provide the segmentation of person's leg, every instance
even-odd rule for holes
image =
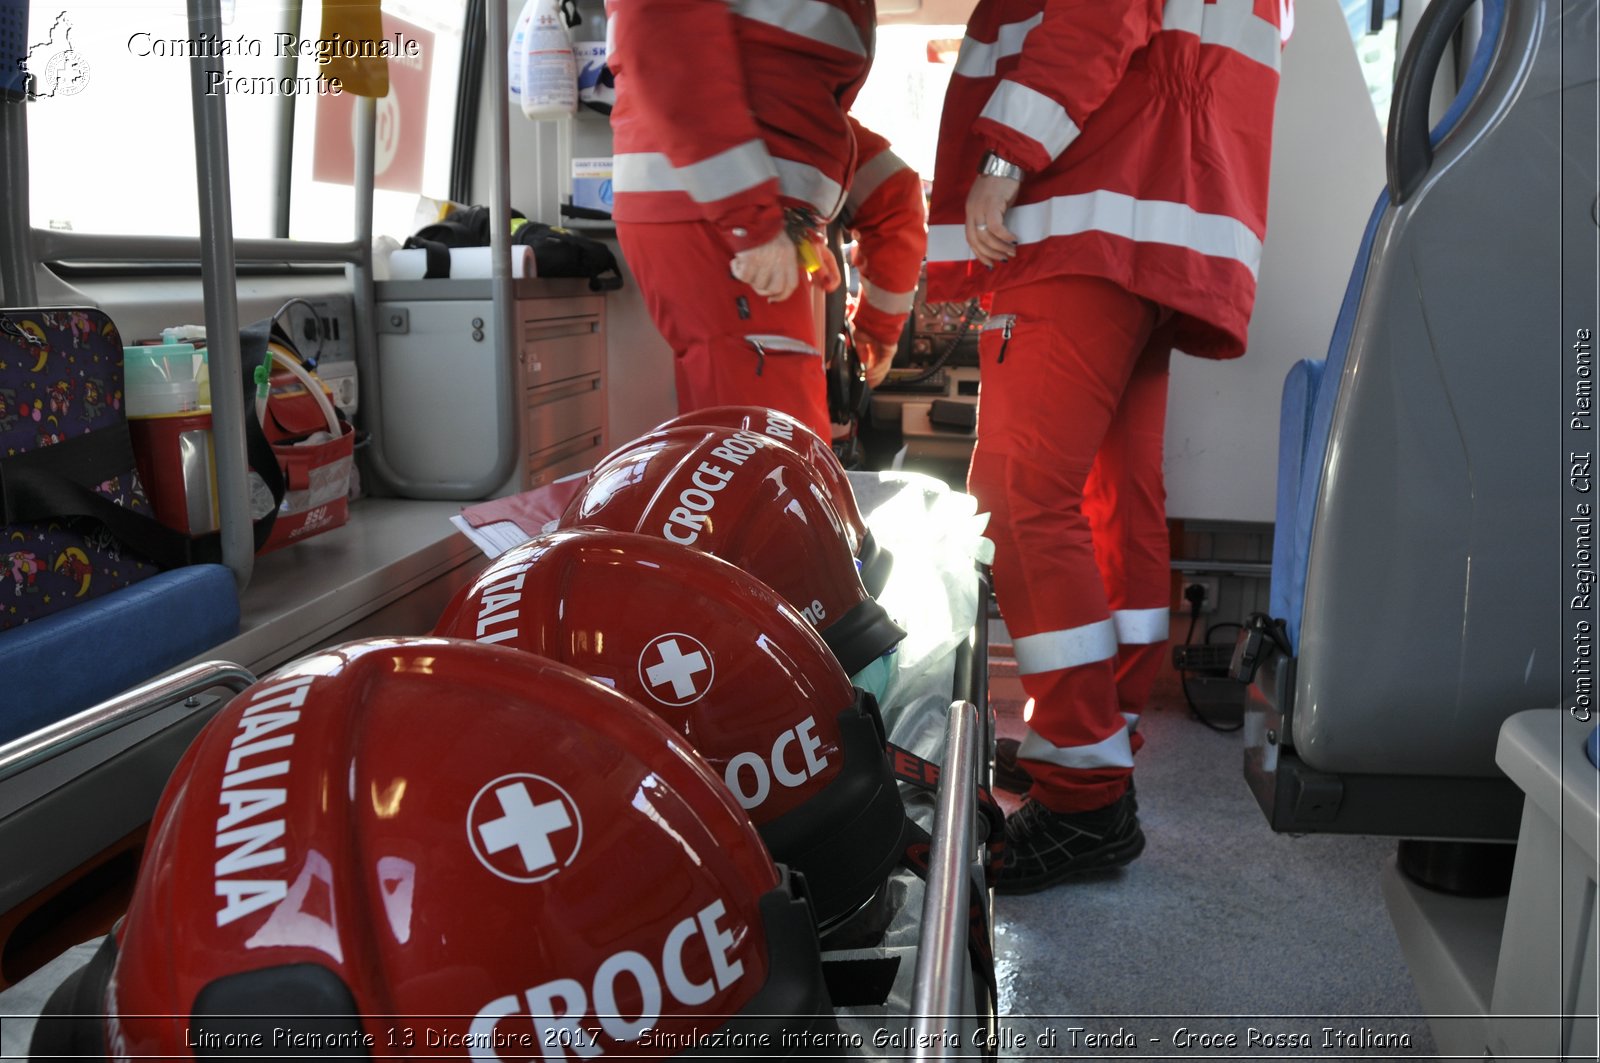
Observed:
[[[1105,809],[1124,794],[1133,761],[1115,687],[1116,634],[1082,504],[1085,483],[1155,321],[1156,308],[1113,284],[1093,278],[1055,278],[998,293],[980,345],[982,368],[978,438],[968,485],[991,516],[989,534],[996,544],[994,575],[997,598],[1011,635],[1024,688],[1035,704],[1019,759],[1035,780],[1029,798],[1054,814]]]
[[[1116,695],[1136,753],[1143,742],[1136,728],[1166,655],[1170,604],[1170,556],[1162,472],[1170,345],[1158,331],[1141,353],[1102,444],[1085,490],[1084,509],[1093,531],[1097,563],[1103,579],[1118,645],[1115,669]]]
[[[618,239],[655,324],[674,351],[678,407],[680,414],[715,405],[755,405],[773,408],[794,416],[827,440],[831,435],[823,361],[816,343],[817,326],[809,282],[803,279],[795,293],[781,303],[771,303],[729,274],[730,255],[712,226],[698,222],[618,224]]]

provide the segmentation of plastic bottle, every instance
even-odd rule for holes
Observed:
[[[512,34],[509,51],[510,90],[513,101],[519,103],[525,116],[531,119],[553,118],[575,113],[577,106],[576,66],[570,35],[557,0],[528,0]]]
[[[530,0],[523,8],[511,34],[508,55],[508,66],[509,94],[511,106],[519,108],[522,106],[523,65],[522,58],[526,50],[529,34],[531,30],[536,4]]]

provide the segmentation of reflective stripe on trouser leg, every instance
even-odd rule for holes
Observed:
[[[1156,329],[1139,356],[1086,483],[1084,508],[1093,532],[1096,555],[1120,645],[1116,668],[1117,699],[1124,714],[1142,713],[1166,657],[1170,602],[1170,551],[1162,470],[1171,342],[1163,329]],[[1135,735],[1136,751],[1143,739]]]
[[[1029,734],[1018,754],[1036,782],[1029,795],[1054,811],[1069,812],[1103,807],[1125,792],[1133,752],[1115,688],[1116,631],[1082,505],[1084,484],[1155,319],[1155,307],[1112,284],[1092,278],[1053,278],[996,293],[992,312],[1017,315],[1004,363],[998,361],[1001,333],[984,333],[980,345],[984,387],[980,393],[979,440],[969,475],[969,488],[991,514],[989,533],[996,545],[994,572],[996,596],[1014,642],[1022,685],[1035,703]]]
[[[633,272],[654,323],[674,351],[678,409],[680,414],[715,405],[760,405],[789,413],[828,440],[831,432],[822,359],[817,353],[817,325],[810,283],[803,278],[792,296],[780,303],[770,303],[728,273],[731,255],[712,224],[701,222],[618,223],[618,237],[627,263]],[[766,338],[759,349],[748,337]]]

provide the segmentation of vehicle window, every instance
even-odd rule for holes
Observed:
[[[385,0],[383,7],[385,39],[402,47],[415,40],[409,55],[389,62],[390,93],[378,101],[373,232],[404,238],[419,226],[414,222],[420,195],[441,201],[448,197],[453,129],[467,0]],[[353,142],[354,97],[321,96],[300,100],[294,138],[290,236],[297,239],[346,240],[354,235]],[[320,31],[321,3],[306,2],[301,34],[314,40]]]
[[[861,122],[889,140],[895,152],[927,182],[933,176],[937,137],[944,98],[965,27],[909,24],[878,27],[872,70],[851,111]]]
[[[333,95],[317,76],[322,4],[307,0],[298,27],[289,26],[290,7],[280,3],[222,3],[223,34],[210,42],[190,40],[184,0],[71,0],[31,5],[28,70],[36,98],[28,105],[30,212],[35,227],[115,234],[199,235],[189,60],[195,48],[212,48],[224,54],[226,74],[212,90],[227,97],[234,235],[241,238],[276,237],[279,127],[285,93],[292,94],[294,127],[290,236],[309,239],[348,239],[354,232],[350,129],[354,98]],[[386,40],[417,40],[411,55],[391,62],[391,98],[379,103],[379,162],[390,164],[378,180],[377,217],[404,215],[403,230],[408,232],[418,193],[446,189],[465,0],[392,1],[384,5]]]
[[[1387,127],[1398,59],[1398,43],[1401,0],[1340,0],[1348,24],[1380,127]],[[1372,10],[1375,6],[1382,9],[1380,28],[1374,31],[1372,27]]]

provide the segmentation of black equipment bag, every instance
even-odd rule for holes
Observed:
[[[614,254],[603,242],[569,230],[526,220],[524,215],[513,210],[513,242],[533,247],[537,275],[541,277],[579,277],[588,279],[591,291],[614,291],[623,287],[623,279]],[[420,248],[427,252],[426,278],[449,277],[449,248],[487,246],[491,243],[490,212],[484,205],[454,209],[444,219],[421,228],[405,242],[405,248]]]

